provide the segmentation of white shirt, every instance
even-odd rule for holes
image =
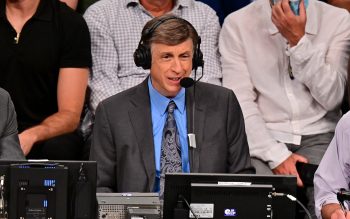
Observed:
[[[289,48],[286,40],[271,21],[271,8],[268,0],[257,0],[244,8],[231,14],[226,18],[220,35],[219,42],[223,72],[223,85],[234,90],[241,105],[245,119],[249,146],[251,155],[267,162],[271,168],[275,168],[292,154],[284,143],[300,144],[302,135],[320,134],[334,131],[336,123],[340,116],[339,107],[343,97],[345,85],[347,78],[347,67],[350,42],[350,16],[346,10],[337,8],[315,0],[310,0],[307,13],[306,33],[296,46]],[[291,80],[288,73],[289,58],[295,79]]]

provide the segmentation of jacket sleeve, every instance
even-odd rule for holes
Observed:
[[[5,101],[0,101],[0,112],[2,118],[0,120],[0,159],[7,160],[21,160],[25,159],[25,158],[20,146],[18,137],[17,124],[16,115],[15,111],[14,106],[9,96],[10,95],[3,96]]]
[[[251,163],[249,150],[245,128],[244,120],[242,112],[239,104],[233,92],[229,90],[228,103],[228,111],[227,132],[229,148],[228,150],[229,152],[229,160],[228,158],[229,166],[229,171],[227,172],[234,173],[255,173],[255,169],[252,167]]]
[[[95,122],[92,137],[92,142],[90,154],[90,160],[97,161],[97,192],[116,192],[115,189],[117,184],[117,180],[115,172],[116,170],[116,152],[111,132],[110,124],[108,120],[108,116],[102,102],[98,107],[96,113]]]

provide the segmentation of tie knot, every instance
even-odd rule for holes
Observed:
[[[176,105],[174,101],[172,101],[174,100],[170,101],[167,108],[167,112],[169,113],[173,113],[175,108],[176,108]]]

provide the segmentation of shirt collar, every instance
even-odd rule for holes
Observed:
[[[41,20],[50,21],[52,18],[52,10],[49,6],[49,1],[47,0],[41,0],[39,3],[38,7],[33,17],[34,18]],[[0,5],[0,17],[6,17],[6,2],[7,1],[3,0]]]
[[[180,92],[173,98],[168,98],[159,93],[153,86],[151,81],[151,77],[149,77],[148,81],[148,85],[150,97],[152,102],[157,106],[157,110],[162,116],[166,111],[167,107],[170,101],[173,100],[175,103],[177,107],[177,108],[181,114],[184,114],[185,108],[185,89],[183,88],[181,88]]]
[[[315,5],[315,1],[311,0],[309,0],[309,4],[306,10],[307,15],[307,19],[305,31],[308,34],[314,35],[317,34],[318,30],[319,24],[317,21],[317,16]],[[271,35],[273,35],[279,33],[278,29],[277,28],[273,23],[271,19],[271,14],[272,12],[269,0],[258,0],[257,3],[257,7],[261,6],[263,7],[265,12],[266,12],[265,20],[268,26],[268,30]]]

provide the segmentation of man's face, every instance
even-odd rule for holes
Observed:
[[[184,42],[174,46],[164,45],[166,44],[153,43],[151,46],[152,59],[151,72],[151,78],[153,87],[160,93],[164,96],[169,97],[175,97],[181,88],[180,84],[180,80],[184,77],[188,77],[192,70],[193,44],[192,39],[189,38]]]

